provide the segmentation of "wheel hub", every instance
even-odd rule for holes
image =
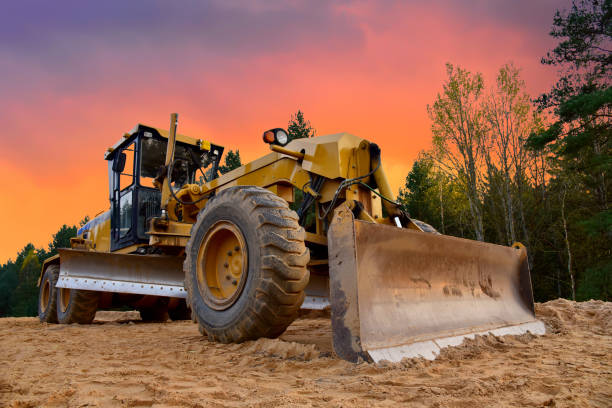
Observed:
[[[247,248],[243,235],[236,225],[228,221],[220,221],[213,225],[206,234],[198,251],[197,275],[200,292],[207,305],[216,310],[223,310],[229,308],[238,298],[244,286],[246,279],[248,264]]]

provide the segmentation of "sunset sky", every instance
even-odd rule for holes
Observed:
[[[93,216],[108,207],[107,165],[103,158],[104,151],[138,122],[168,128],[170,112],[179,112],[179,133],[209,140],[232,149],[239,149],[244,163],[270,151],[261,141],[261,131],[273,127],[286,127],[291,114],[301,109],[320,135],[346,131],[378,143],[382,148],[384,164],[394,190],[399,188],[419,151],[430,148],[431,133],[425,105],[432,103],[445,78],[446,61],[483,74],[490,84],[500,66],[511,61],[520,68],[530,94],[535,96],[549,88],[558,77],[554,69],[540,64],[540,58],[556,43],[548,36],[555,10],[568,8],[569,0],[378,1],[196,1],[21,1],[4,2],[0,16],[0,174],[2,230],[0,237],[0,264],[13,257],[28,242],[44,248],[62,224],[75,224],[86,215]]]

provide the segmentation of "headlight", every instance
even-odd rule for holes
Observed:
[[[276,140],[280,145],[284,145],[287,144],[288,140],[288,136],[286,132],[284,130],[280,129],[276,132]]]
[[[265,131],[263,134],[263,139],[265,143],[272,144],[276,144],[282,146],[286,145],[290,141],[287,133],[284,129],[280,128],[275,128]]]

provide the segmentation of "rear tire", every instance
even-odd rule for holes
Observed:
[[[309,280],[308,262],[309,252],[304,243],[304,230],[298,223],[298,215],[288,207],[288,203],[268,190],[258,187],[251,186],[229,188],[218,193],[198,215],[198,219],[192,228],[191,237],[186,247],[185,274],[185,284],[188,294],[188,301],[195,319],[211,340],[222,342],[240,342],[264,337],[273,338],[279,336],[296,318],[304,298],[304,290]],[[220,259],[217,263],[209,263],[210,259]],[[234,285],[236,289],[228,288],[229,282]],[[224,253],[228,255],[228,261],[223,260]],[[229,243],[228,248],[224,247],[224,241]]]
[[[75,289],[57,288],[57,316],[59,323],[66,324],[78,323],[79,324],[90,324],[95,317],[98,306],[99,297],[101,292]]]
[[[59,274],[59,265],[50,265],[45,271],[41,280],[40,285],[38,303],[38,315],[41,322],[52,323],[58,323],[57,310],[57,297],[56,293],[57,289],[56,286]]]

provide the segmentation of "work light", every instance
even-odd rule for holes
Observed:
[[[276,144],[282,146],[286,145],[288,143],[289,139],[287,132],[281,128],[276,128],[265,131],[263,134],[263,139],[265,143],[272,144]]]

